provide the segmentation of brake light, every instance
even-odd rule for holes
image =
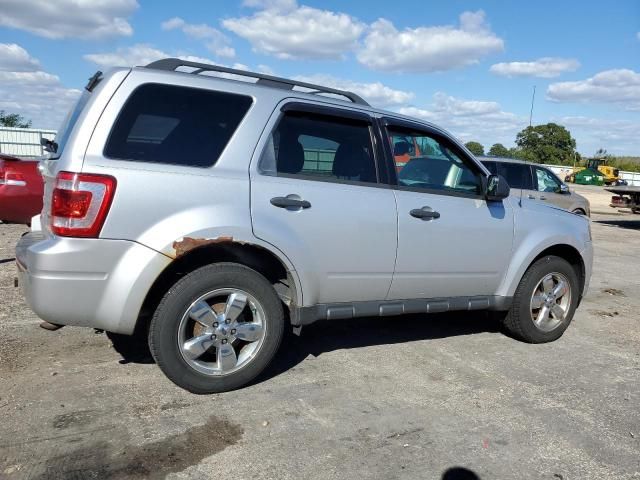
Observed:
[[[65,172],[60,172],[57,176],[51,204],[51,230],[55,235],[62,236],[92,238],[98,237],[105,220],[115,192],[116,182],[114,177],[102,175]]]

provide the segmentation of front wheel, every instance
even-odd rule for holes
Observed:
[[[516,291],[511,308],[504,320],[505,328],[510,334],[519,339],[531,343],[543,343],[553,341],[559,338],[568,327],[572,319],[579,300],[579,282],[574,268],[565,260],[556,256],[549,255],[537,260],[527,271],[523,277]]]
[[[284,332],[284,316],[281,302],[271,284],[260,273],[239,264],[222,263],[205,266],[185,276],[170,289],[160,303],[151,322],[149,334],[149,344],[155,360],[167,377],[179,386],[193,393],[201,394],[223,392],[244,386],[258,375],[270,362],[279,347]]]

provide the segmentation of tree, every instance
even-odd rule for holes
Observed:
[[[576,143],[568,130],[563,126],[553,123],[548,124],[532,126],[527,127],[517,134],[516,143],[523,157],[539,163],[554,164],[562,164],[573,163]]]
[[[465,144],[465,145],[469,151],[471,151],[474,155],[479,156],[483,156],[484,154],[484,149],[483,145],[478,142],[474,141],[470,141]]]
[[[6,113],[4,110],[0,110],[0,126],[6,127],[23,128],[29,128],[31,125],[31,120],[26,121],[21,115],[13,113],[13,114]]]
[[[505,146],[500,143],[495,143],[497,144],[492,145],[488,153],[489,155],[497,157],[508,157],[509,155],[509,151]]]

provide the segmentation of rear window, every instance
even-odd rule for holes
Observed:
[[[251,97],[229,93],[166,85],[147,84],[137,88],[129,98],[118,117],[109,137],[104,152],[105,156],[113,159],[201,167],[209,167],[215,164],[252,103]]]
[[[56,134],[54,141],[57,145],[57,150],[49,155],[49,159],[56,159],[60,157],[72,131],[79,117],[91,96],[91,92],[87,90],[84,90],[80,97],[76,102],[72,109],[68,112]]]

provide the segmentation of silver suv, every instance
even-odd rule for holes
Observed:
[[[144,67],[116,69],[93,76],[55,141],[46,143],[50,153],[41,166],[46,183],[43,213],[34,219],[32,232],[21,238],[16,251],[21,286],[32,309],[43,319],[54,324],[87,326],[123,334],[145,334],[157,364],[174,383],[195,393],[221,392],[248,384],[269,364],[280,344],[286,324],[296,331],[315,321],[459,310],[490,310],[501,312],[507,332],[527,342],[548,342],[562,336],[588,286],[593,261],[589,219],[538,203],[520,203],[501,176],[493,175],[454,138],[434,125],[373,108],[353,93],[247,72],[167,58]],[[408,145],[421,153],[399,170],[396,156]]]

